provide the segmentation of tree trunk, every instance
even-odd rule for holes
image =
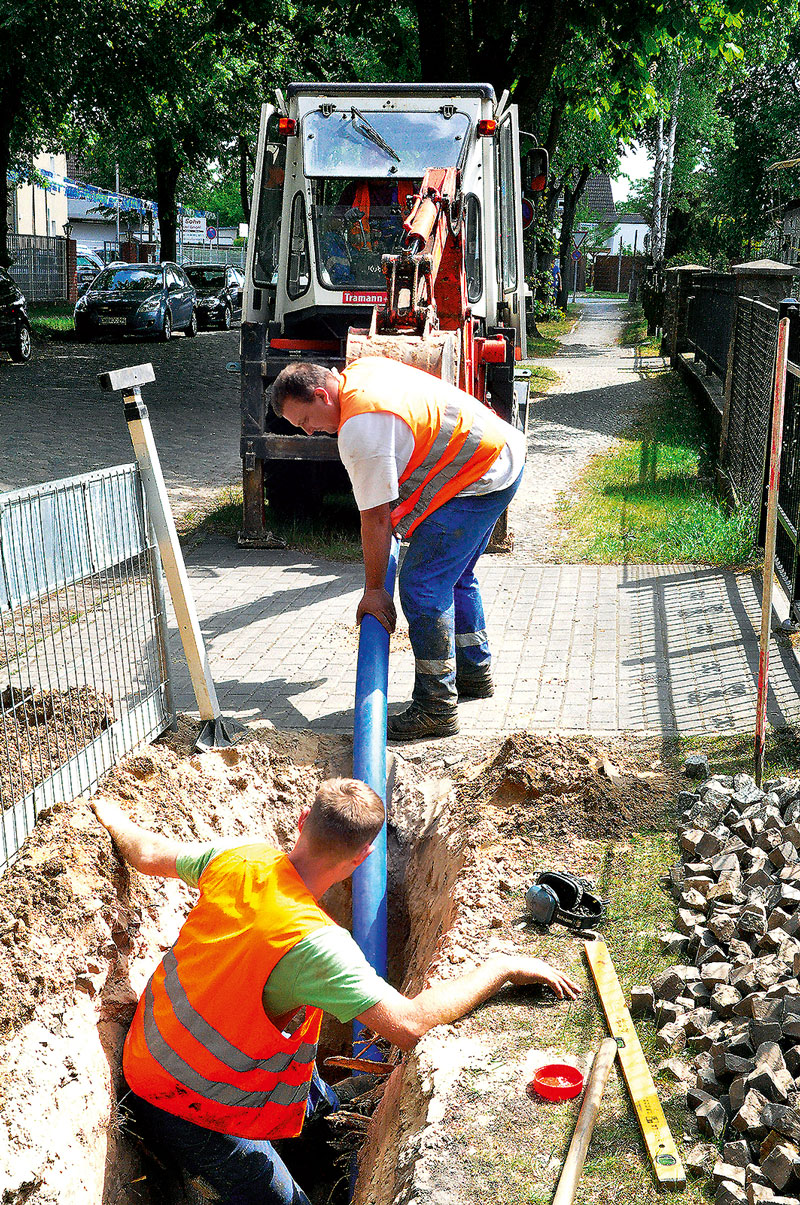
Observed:
[[[154,145],[153,152],[160,231],[160,262],[171,261],[175,262],[177,258],[177,239],[178,211],[176,194],[181,168],[174,145],[161,143]]]
[[[652,224],[652,253],[654,266],[658,269],[663,257],[663,252],[661,242],[661,218],[664,171],[664,124],[663,115],[659,114],[657,122],[657,128],[654,169],[654,194]]]
[[[683,67],[680,66],[672,98],[672,106],[665,153],[664,178],[661,201],[661,215],[660,219],[661,237],[661,258],[665,258],[671,187],[675,153],[676,133],[678,117],[678,108],[681,90]]]
[[[8,246],[8,217],[10,196],[16,185],[7,183],[11,162],[11,131],[22,96],[22,76],[8,71],[0,80],[0,266],[8,268],[12,262]]]
[[[557,303],[560,309],[566,310],[569,298],[570,286],[573,280],[573,272],[577,271],[576,262],[572,260],[572,237],[576,210],[592,170],[591,165],[584,165],[581,169],[573,190],[564,183],[564,206],[559,241],[561,273],[561,286]]]
[[[249,224],[251,209],[250,198],[248,192],[248,166],[247,162],[248,148],[247,139],[243,136],[239,136],[238,141],[240,176],[240,197],[245,221]]]
[[[471,70],[473,44],[471,35],[470,6],[461,0],[440,0],[436,5],[427,0],[415,0],[420,52],[420,78],[422,82],[456,82],[466,78],[475,78]]]

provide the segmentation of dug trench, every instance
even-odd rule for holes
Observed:
[[[139,1146],[117,1102],[121,1045],[137,999],[160,956],[172,943],[195,895],[179,881],[147,878],[125,868],[84,800],[43,812],[16,862],[0,881],[0,1200],[3,1205],[109,1205],[193,1200]],[[637,833],[646,829],[663,835],[665,866],[674,858],[675,775],[645,747],[599,745],[591,739],[519,736],[481,743],[420,746],[393,759],[389,813],[389,978],[411,994],[432,980],[452,977],[493,954],[523,951],[544,956],[584,982],[579,943],[563,935],[535,933],[523,920],[524,891],[538,868],[565,868],[625,880]],[[537,1201],[549,1197],[564,1138],[526,1095],[525,1086],[548,1052],[585,1061],[600,1012],[586,993],[591,1025],[537,989],[508,989],[460,1024],[435,1028],[404,1058],[386,1051],[396,1066],[343,1121],[322,1123],[301,1147],[296,1175],[316,1205],[347,1201],[351,1152],[360,1151],[355,1205],[470,1205],[485,1200],[492,1186],[498,1200]],[[284,849],[292,845],[299,813],[321,778],[351,771],[351,745],[345,738],[255,728],[233,749],[198,755],[191,751],[197,730],[183,718],[177,732],[125,759],[100,789],[144,825],[191,842],[259,835]],[[320,1060],[351,1052],[349,1029],[327,1021],[320,1044]],[[338,922],[349,924],[350,888],[340,886],[322,901]],[[570,1017],[586,1048],[570,1049],[564,1021]],[[636,969],[638,983],[663,962]],[[621,1155],[641,1175],[641,1156]],[[291,1142],[282,1151],[291,1165]]]

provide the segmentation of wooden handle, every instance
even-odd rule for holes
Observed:
[[[572,1205],[579,1179],[584,1165],[589,1144],[598,1113],[601,1099],[617,1053],[617,1041],[613,1038],[607,1038],[602,1042],[594,1059],[572,1139],[553,1200],[553,1205]]]
[[[352,1058],[341,1056],[330,1056],[323,1061],[326,1067],[349,1069],[381,1076],[389,1076],[396,1068],[397,1064],[391,1064],[359,1058]]]

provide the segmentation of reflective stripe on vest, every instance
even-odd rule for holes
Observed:
[[[479,417],[476,416],[464,442],[452,461],[437,471],[424,487],[410,511],[399,520],[395,530],[400,537],[405,536],[412,524],[425,513],[436,494],[466,466],[480,446],[484,433],[484,427]],[[442,427],[428,454],[410,477],[414,477],[420,470],[425,469],[427,474],[441,457],[442,451],[435,455],[437,446],[450,410],[455,410],[456,422],[459,413],[456,407],[447,406],[443,419]],[[401,502],[409,498],[414,491],[406,489],[406,483],[400,482],[400,498]],[[447,444],[454,429],[454,425],[447,436]]]
[[[171,948],[163,957],[165,990],[177,1018],[199,1043],[203,1046],[220,1062],[239,1074],[261,1069],[278,1075],[294,1062],[305,1064],[313,1061],[315,1048],[312,1044],[301,1045],[296,1055],[281,1051],[266,1059],[253,1059],[234,1046],[205,1020],[192,1006],[180,981],[177,960]]]
[[[308,1093],[308,1082],[293,1086],[278,1082],[271,1092],[249,1092],[225,1083],[208,1079],[193,1068],[166,1043],[158,1027],[154,1013],[154,1000],[151,983],[149,981],[145,991],[144,1034],[149,1052],[156,1062],[179,1083],[202,1097],[230,1107],[261,1108],[270,1103],[287,1106],[305,1101]],[[281,1071],[292,1062],[311,1063],[315,1055],[316,1046],[306,1044],[300,1047],[296,1057],[280,1055],[281,1065],[277,1070]],[[262,1063],[250,1060],[253,1068],[259,1066],[266,1067],[269,1060]]]

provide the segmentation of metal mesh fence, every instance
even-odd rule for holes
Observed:
[[[131,464],[0,496],[0,869],[14,857],[43,807],[94,789],[101,778],[126,752],[164,731],[171,722],[164,604],[159,556],[149,537],[138,467]]]
[[[245,261],[245,246],[221,247],[205,244],[190,244],[184,243],[180,251],[180,263],[185,264],[225,264],[243,268]]]
[[[703,362],[710,371],[725,379],[735,306],[735,280],[728,274],[709,273],[695,280],[692,294],[688,300],[687,325],[687,341],[694,350],[696,359]]]
[[[8,247],[12,262],[8,272],[22,290],[29,302],[36,303],[67,299],[69,295],[67,268],[67,240],[62,237],[54,237],[8,234]]]
[[[761,507],[765,462],[771,410],[771,396],[777,341],[778,311],[773,306],[740,296],[736,309],[729,417],[722,464],[740,504],[750,509],[755,521]]]

